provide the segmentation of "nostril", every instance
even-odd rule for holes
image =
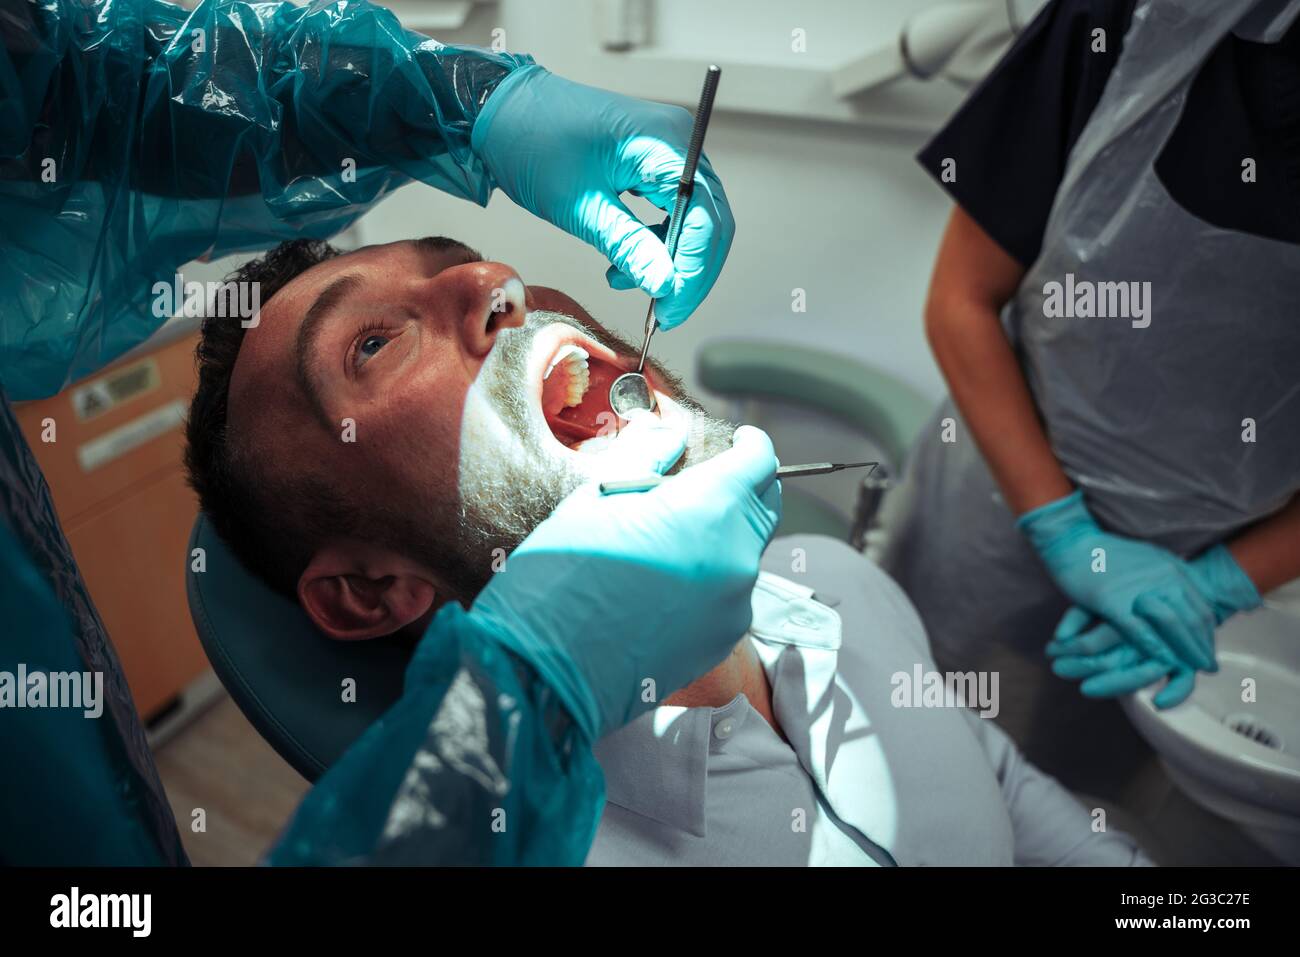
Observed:
[[[492,289],[489,310],[485,327],[487,335],[493,335],[504,326],[517,326],[522,324],[526,310],[526,290],[522,281],[516,276],[510,276],[500,285]]]
[[[495,335],[503,325],[505,320],[514,315],[515,307],[509,300],[502,303],[495,304],[489,312],[486,324],[486,331],[488,335]]]

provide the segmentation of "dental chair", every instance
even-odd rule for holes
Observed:
[[[332,640],[320,634],[296,602],[282,596],[247,572],[214,530],[206,516],[200,513],[191,532],[190,556],[203,549],[204,571],[187,573],[187,591],[191,613],[200,641],[219,679],[247,719],[276,752],[312,783],[399,698],[411,644],[394,639],[348,642]],[[344,701],[346,680],[354,680],[355,702]]]
[[[776,534],[817,533],[845,540],[859,550],[865,550],[884,493],[901,469],[908,450],[936,404],[894,375],[845,356],[783,342],[723,339],[706,343],[697,353],[697,379],[704,390],[728,402],[728,418],[761,427],[771,435],[782,462],[879,460],[880,465],[867,476],[858,471],[783,483],[783,518]]]
[[[273,591],[246,571],[201,512],[191,532],[187,593],[196,631],[217,675],[247,719],[273,748],[307,780],[315,782],[400,696],[411,643],[387,639],[353,642],[333,641],[320,634],[297,604]],[[892,375],[840,356],[786,344],[721,340],[706,345],[699,354],[698,379],[707,391],[740,406],[736,419],[768,426],[783,409],[814,418],[822,429],[832,422],[845,431],[843,452],[860,460],[881,459],[882,467],[873,476],[852,478],[859,488],[852,516],[793,482],[785,483],[782,533],[818,532],[851,541],[867,532],[889,473],[895,473],[933,405]],[[355,701],[344,701],[345,681],[354,680]],[[196,549],[202,549],[204,571],[193,571]],[[817,445],[819,460],[840,450]]]

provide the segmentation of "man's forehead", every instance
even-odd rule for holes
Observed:
[[[385,280],[389,275],[431,275],[459,264],[481,261],[481,256],[474,250],[451,239],[426,238],[363,247],[313,265],[284,285],[260,310],[261,321],[245,334],[232,378],[230,399],[234,402],[238,391],[290,385],[295,341],[301,324],[321,293],[337,280],[350,273],[369,274],[376,280],[369,287],[380,291],[391,287]]]
[[[279,290],[268,305],[277,329],[294,326],[302,320],[317,295],[336,278],[351,270],[393,272],[408,275],[418,272],[429,275],[455,265],[481,260],[477,252],[454,241],[438,239],[421,239],[366,246],[340,255],[310,267]]]

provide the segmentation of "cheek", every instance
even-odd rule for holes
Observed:
[[[377,436],[378,450],[398,472],[424,483],[431,480],[439,484],[455,476],[462,435],[461,423],[466,402],[466,387],[438,388],[431,381],[409,382],[401,391],[401,399],[386,411],[385,420]]]

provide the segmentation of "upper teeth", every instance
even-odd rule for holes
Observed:
[[[571,344],[566,344],[557,351],[547,368],[544,379],[548,379],[557,366],[562,366],[566,376],[566,387],[565,406],[570,407],[579,405],[589,386],[590,376],[588,362],[589,354],[581,347]]]

